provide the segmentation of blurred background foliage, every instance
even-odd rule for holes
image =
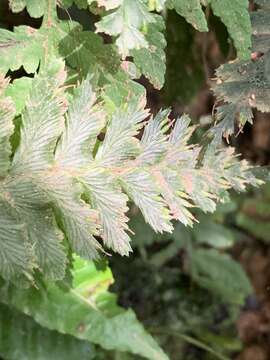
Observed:
[[[270,358],[270,216],[270,184],[266,184],[262,189],[250,191],[244,195],[232,194],[232,200],[219,206],[215,215],[205,215],[197,210],[196,215],[199,223],[188,229],[178,223],[172,235],[157,236],[143,221],[136,208],[132,208],[132,227],[136,234],[133,239],[134,252],[128,259],[113,255],[109,262],[116,281],[111,289],[118,294],[120,304],[125,307],[131,307],[145,326],[159,341],[172,360],[209,360],[213,359],[266,360]],[[148,105],[155,114],[161,107],[172,106],[173,116],[186,112],[190,113],[195,124],[199,124],[198,135],[202,135],[214,105],[214,99],[211,88],[214,71],[219,65],[235,57],[235,53],[224,25],[207,9],[207,15],[210,26],[210,33],[198,33],[175,11],[169,10],[166,16],[166,50],[167,68],[165,85],[161,91],[156,91],[144,77],[139,80],[148,90]],[[246,125],[243,132],[232,141],[243,157],[258,165],[268,165],[270,161],[270,120],[268,115],[255,112],[254,126]],[[108,352],[63,335],[59,341],[65,342],[70,350],[67,359],[78,358],[85,359],[132,360],[140,357],[122,353]],[[0,26],[11,30],[14,25],[28,24],[37,28],[40,24],[39,19],[31,19],[26,11],[13,15],[8,9],[7,1],[0,1]],[[20,331],[26,332],[33,328],[37,338],[42,336],[45,352],[54,349],[56,359],[62,359],[63,355],[57,352],[57,338],[52,344],[45,330],[25,316],[25,328]],[[86,29],[91,29],[92,19],[88,11],[73,6],[67,12],[61,11],[62,18],[78,19]],[[16,314],[10,314],[6,308],[4,321],[16,321]],[[20,69],[12,77],[19,77],[24,70]],[[27,359],[32,359],[29,351]]]

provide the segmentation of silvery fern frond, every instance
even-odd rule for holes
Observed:
[[[218,152],[215,147],[209,147],[202,158],[200,146],[188,143],[195,127],[190,126],[190,119],[185,115],[173,122],[168,118],[169,110],[160,111],[153,119],[145,108],[145,98],[133,100],[108,114],[92,89],[91,78],[87,77],[74,90],[72,96],[66,97],[64,84],[66,76],[62,60],[53,60],[44,71],[35,76],[30,94],[23,112],[19,143],[10,162],[9,138],[13,131],[12,119],[15,115],[15,109],[10,99],[2,96],[1,101],[0,146],[8,151],[1,152],[1,171],[0,194],[1,213],[0,228],[0,274],[8,280],[16,280],[18,274],[32,278],[34,269],[39,269],[48,279],[55,280],[64,278],[67,259],[67,248],[87,259],[97,258],[103,247],[127,256],[131,250],[128,223],[128,200],[132,200],[141,211],[147,223],[157,232],[172,232],[174,219],[190,226],[196,220],[191,210],[195,205],[206,211],[214,211],[216,203],[228,189],[233,188],[242,191],[249,182],[255,185],[259,182],[253,177],[246,162],[238,160],[230,147]],[[7,80],[1,79],[2,88]]]

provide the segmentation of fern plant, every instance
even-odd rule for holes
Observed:
[[[215,142],[206,147],[191,143],[190,139],[195,128],[186,114],[174,121],[169,118],[170,110],[161,110],[154,118],[146,108],[146,96],[144,87],[134,80],[143,74],[158,90],[163,86],[166,67],[164,49],[166,45],[163,18],[158,12],[172,7],[199,30],[207,31],[207,24],[202,7],[209,5],[228,27],[240,57],[248,57],[250,23],[246,0],[239,1],[236,6],[223,7],[220,0],[202,1],[179,1],[110,0],[104,1],[78,0],[74,1],[79,8],[87,8],[101,19],[95,24],[95,32],[86,30],[74,21],[65,21],[58,18],[57,9],[69,7],[73,2],[69,0],[45,0],[37,2],[29,0],[9,0],[10,9],[16,13],[25,9],[34,18],[43,17],[40,29],[22,25],[10,30],[0,28],[0,274],[3,281],[0,292],[3,311],[6,307],[15,308],[25,315],[13,311],[15,320],[21,318],[29,323],[29,330],[47,332],[42,327],[58,331],[63,343],[68,335],[111,349],[132,352],[150,359],[167,359],[166,355],[138,322],[133,312],[119,309],[106,290],[113,278],[105,279],[106,287],[101,286],[103,279],[93,280],[105,273],[94,269],[93,261],[112,251],[127,256],[131,251],[128,209],[131,201],[139,208],[146,222],[158,233],[172,232],[175,219],[190,227],[196,220],[191,208],[198,207],[206,212],[214,212],[217,202],[225,200],[228,189],[245,190],[247,184],[258,185],[262,182],[256,179],[246,161],[239,161],[232,148],[218,147]],[[0,354],[17,359],[13,351],[0,346]],[[25,75],[13,81],[15,71],[20,69]],[[35,356],[35,350],[27,349],[28,359]],[[4,343],[4,330],[0,327],[0,344]],[[241,22],[236,24],[234,18],[241,12]],[[110,35],[110,42],[102,40]],[[24,316],[32,316],[34,321]]]
[[[252,31],[252,57],[247,60],[237,59],[231,63],[226,64],[220,67],[216,72],[217,78],[217,84],[213,87],[218,99],[221,103],[217,108],[216,115],[216,125],[210,130],[218,142],[221,139],[222,135],[228,139],[233,134],[242,130],[246,122],[253,123],[253,114],[252,109],[257,109],[263,112],[269,112],[270,109],[268,104],[269,90],[269,35],[268,37],[269,29],[268,20],[270,7],[268,1],[260,0],[254,2],[259,6],[258,10],[251,13]]]
[[[88,77],[76,88],[68,106],[64,97],[65,72],[61,60],[56,60],[34,78],[31,91],[22,115],[20,131],[20,142],[9,165],[9,152],[3,152],[3,178],[1,182],[2,235],[1,240],[1,274],[7,280],[15,280],[23,276],[30,279],[36,267],[50,280],[58,280],[64,277],[67,260],[63,244],[64,235],[71,250],[86,259],[95,259],[102,248],[97,236],[101,238],[105,246],[123,255],[127,255],[131,251],[126,213],[128,197],[139,207],[147,223],[157,232],[172,231],[171,219],[179,220],[186,225],[192,224],[194,218],[189,208],[196,205],[206,211],[214,211],[216,202],[230,186],[242,191],[247,183],[256,182],[245,161],[238,162],[230,148],[219,151],[209,147],[199,163],[200,147],[187,144],[194,128],[189,127],[189,119],[185,116],[177,120],[169,135],[168,111],[162,111],[146,124],[141,141],[136,138],[148,114],[144,109],[145,101],[141,99],[132,102],[112,113],[107,121],[101,104],[96,102]],[[7,129],[2,138],[3,149],[6,149],[12,130],[12,111],[6,108],[12,106],[9,98],[3,99],[3,127]],[[97,144],[97,136],[103,131],[104,139]]]

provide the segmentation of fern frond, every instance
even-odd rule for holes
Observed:
[[[89,163],[92,157],[92,153],[98,136],[105,125],[105,114],[99,105],[95,106],[96,96],[89,84],[91,79],[86,79],[74,92],[73,98],[70,103],[66,121],[66,126],[60,142],[57,147],[55,157],[58,166],[68,168],[79,168]]]
[[[252,123],[253,119],[252,108],[256,108],[260,111],[265,112],[270,112],[269,99],[270,79],[268,74],[269,70],[270,57],[269,53],[270,45],[270,29],[269,24],[270,10],[268,2],[258,0],[255,2],[263,8],[251,13],[252,31],[252,50],[254,53],[259,52],[258,57],[253,60],[245,61],[237,61],[223,65],[216,71],[217,82],[213,89],[219,100],[226,103],[217,108],[216,120],[219,122],[210,131],[215,137],[215,142],[223,136],[227,138],[235,132],[235,126],[238,133],[247,122]]]
[[[231,149],[217,151],[215,147],[210,147],[201,160],[200,146],[188,144],[195,127],[190,126],[190,119],[185,115],[176,121],[172,129],[172,122],[168,119],[169,111],[165,110],[158,113],[156,117],[144,122],[148,116],[144,98],[134,98],[128,104],[123,105],[107,116],[93,91],[89,77],[75,89],[68,108],[64,93],[65,72],[61,61],[55,59],[47,68],[46,73],[42,72],[33,79],[33,85],[22,116],[20,143],[15,152],[11,168],[0,184],[1,201],[16,224],[23,225],[26,248],[31,248],[31,253],[26,250],[26,255],[34,257],[37,267],[51,280],[63,278],[67,260],[62,241],[65,236],[72,250],[87,259],[96,258],[103,247],[95,237],[100,236],[106,248],[110,248],[122,255],[127,255],[131,251],[128,222],[128,197],[139,207],[145,219],[156,232],[172,232],[172,219],[178,220],[187,225],[192,225],[195,219],[191,211],[191,207],[198,206],[205,211],[214,211],[216,203],[225,191],[232,187],[242,191],[247,183],[257,184],[257,180],[251,176],[249,166],[244,162],[238,162]],[[0,241],[6,241],[6,234],[2,239],[0,231]],[[28,269],[25,263],[25,269],[20,269],[22,274]],[[102,134],[103,140],[98,140],[98,135]],[[144,126],[141,141],[139,135]]]
[[[31,171],[37,173],[52,165],[54,160],[53,152],[55,148],[57,139],[61,135],[64,124],[64,119],[63,115],[66,109],[64,105],[65,100],[62,95],[63,91],[59,90],[60,86],[65,82],[65,74],[62,62],[55,62],[53,67],[47,73],[40,74],[33,83],[33,85],[29,100],[27,101],[26,108],[22,115],[21,139],[19,147],[15,154],[12,169],[12,173],[26,172]]]
[[[144,108],[145,103],[144,99],[141,99],[141,103],[132,103],[125,109],[121,109],[113,114],[108,124],[104,140],[99,147],[95,159],[100,165],[106,167],[115,167],[123,165],[123,161],[125,161],[135,157],[139,154],[139,140],[135,137],[143,126],[142,122],[149,113]]]
[[[25,225],[18,222],[18,219],[12,217],[2,201],[2,195],[0,198],[0,274],[5,280],[19,282],[21,275],[26,276],[28,280],[31,279],[31,274],[33,266],[33,261],[31,249],[27,243],[25,235]]]
[[[11,147],[9,143],[9,138],[13,132],[13,123],[12,121],[15,114],[15,107],[12,101],[9,97],[4,97],[4,93],[6,88],[8,84],[8,80],[6,79],[0,73],[0,177],[5,176],[10,165]]]
[[[94,168],[88,170],[79,180],[84,185],[86,193],[89,197],[90,203],[93,208],[98,210],[100,215],[101,229],[100,235],[102,238],[105,245],[106,246],[123,255],[127,255],[131,252],[130,239],[126,232],[128,229],[127,223],[129,219],[125,214],[128,210],[127,203],[128,199],[126,195],[122,193],[120,186],[116,182],[112,175],[111,176],[105,168]]]

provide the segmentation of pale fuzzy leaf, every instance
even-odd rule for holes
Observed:
[[[90,209],[80,198],[80,193],[74,185],[70,174],[66,174],[55,162],[54,151],[56,143],[63,129],[64,121],[63,114],[64,110],[62,92],[60,87],[65,79],[62,62],[56,61],[47,70],[46,74],[40,74],[33,82],[33,87],[23,115],[23,126],[21,130],[21,143],[15,155],[12,171],[13,176],[17,179],[17,186],[10,193],[17,197],[12,205],[15,209],[19,207],[21,216],[25,218],[28,226],[29,238],[33,246],[39,267],[45,272],[45,276],[59,279],[64,276],[65,262],[65,255],[60,243],[61,235],[50,212],[45,212],[50,203],[62,216],[62,223],[74,251],[87,258],[97,257],[97,250],[100,246],[92,235],[97,233],[97,215],[95,211]],[[30,192],[31,187],[26,187],[20,192],[24,178],[35,185],[34,191]],[[49,216],[43,220],[40,212],[43,207],[43,216]],[[41,199],[40,204],[36,201],[36,197]],[[45,237],[39,236],[40,230]]]
[[[18,219],[12,217],[9,213],[2,200],[0,203],[0,273],[3,278],[8,281],[16,281],[23,275],[30,279],[33,265],[33,260],[31,257],[31,249],[25,236],[25,225],[18,222]]]
[[[128,198],[121,191],[119,185],[115,184],[113,178],[107,174],[107,170],[96,168],[94,168],[90,171],[89,171],[80,179],[84,185],[89,196],[92,207],[98,210],[100,214],[100,218],[102,227],[101,236],[105,245],[109,248],[111,248],[122,255],[127,255],[132,251],[129,243],[130,239],[126,232],[128,229],[127,223],[128,219],[126,215],[125,215],[128,210],[127,203]]]
[[[224,147],[217,150],[214,145],[208,147],[207,151],[205,153],[202,166],[200,171],[203,176],[201,176],[200,186],[201,190],[198,189],[198,199],[199,197],[200,191],[211,194],[215,198],[220,199],[221,197],[222,191],[232,188],[238,191],[245,191],[247,184],[251,184],[255,187],[263,183],[259,180],[255,179],[251,172],[251,167],[245,160],[239,161],[234,152],[234,149],[230,147]]]
[[[14,126],[13,125],[13,119],[15,116],[15,107],[10,97],[5,97],[3,94],[8,84],[8,80],[6,79],[0,73],[0,177],[5,176],[9,168],[10,164],[11,147],[9,141],[10,136],[12,135]]]
[[[137,158],[138,163],[144,165],[152,165],[159,162],[165,155],[168,149],[168,136],[164,135],[169,128],[169,121],[168,116],[171,110],[163,110],[156,115],[154,119],[151,118],[147,124],[146,124],[140,144],[142,149],[141,153]]]
[[[143,126],[142,122],[149,113],[144,108],[144,101],[143,101],[132,104],[130,104],[127,109],[120,109],[113,114],[108,124],[105,137],[99,148],[95,160],[96,158],[97,163],[106,167],[120,166],[124,163],[122,162],[138,155],[139,149],[139,140],[134,137],[138,134],[139,129]]]
[[[189,146],[188,143],[195,128],[194,126],[190,126],[191,119],[186,115],[184,115],[177,119],[171,132],[169,138],[168,151],[166,157],[166,161],[172,165],[178,162],[190,162],[190,167],[194,163],[193,159],[197,154],[195,146]]]
[[[96,97],[93,91],[89,79],[83,81],[81,85],[76,89],[72,100],[69,106],[66,123],[66,127],[56,151],[56,156],[55,156],[58,166],[66,168],[75,168],[85,166],[92,158],[92,154],[94,146],[97,140],[97,136],[105,125],[106,116],[105,114],[99,105],[95,105]]]
[[[93,235],[98,235],[99,223],[98,213],[93,209],[90,208],[81,198],[82,190],[76,186],[75,182],[70,174],[64,172],[60,169],[55,168],[53,171],[48,174],[44,173],[40,185],[42,191],[46,193],[48,197],[61,217],[62,224],[68,239],[74,252],[86,259],[91,259],[98,258],[98,250],[101,250],[101,246],[94,237]]]
[[[53,153],[57,140],[63,130],[64,120],[63,115],[66,109],[63,97],[59,88],[63,83],[65,79],[65,73],[62,61],[55,61],[50,69],[37,77],[33,82],[33,86],[27,104],[26,108],[22,115],[21,139],[19,147],[15,154],[14,158],[12,171],[15,173],[29,171],[41,171],[49,165],[53,163],[54,158]]]
[[[121,179],[121,183],[126,192],[141,211],[144,217],[146,222],[157,232],[172,232],[173,228],[170,222],[171,216],[170,218],[168,207],[167,209],[166,204],[160,195],[160,191],[158,186],[155,182],[153,177],[145,170],[135,170],[124,175]]]
[[[170,210],[170,214],[172,218],[177,220],[181,222],[185,225],[191,225],[195,221],[194,217],[188,209],[193,205],[189,202],[189,198],[185,191],[176,171],[168,168],[162,172],[162,171],[155,170],[153,174],[159,186],[162,195],[164,199]]]
[[[123,255],[127,255],[131,250],[129,243],[129,237],[125,232],[128,228],[126,224],[128,218],[124,215],[127,210],[127,197],[120,191],[119,186],[113,185],[113,178],[107,175],[106,171],[93,167],[91,162],[93,149],[95,143],[98,135],[105,124],[105,115],[100,109],[100,107],[94,105],[95,101],[95,97],[89,79],[84,81],[77,90],[71,103],[67,119],[66,129],[60,143],[57,148],[56,154],[57,166],[64,168],[72,174],[76,168],[81,169],[82,175],[79,172],[76,179],[83,184],[87,193],[89,194],[92,207],[99,211],[102,230],[100,234],[106,246]],[[86,256],[80,250],[79,254]],[[92,241],[93,245],[98,243]]]
[[[17,176],[18,177],[8,177],[1,183],[1,191],[4,195],[3,198],[5,205],[21,223],[24,223],[24,235],[33,252],[32,256],[37,266],[46,278],[52,280],[58,280],[63,278],[65,274],[66,259],[66,255],[62,244],[63,236],[62,232],[58,228],[52,211],[48,206],[49,201],[43,192],[36,184],[36,179],[31,180],[30,178]]]
[[[190,126],[191,120],[188,115],[183,115],[176,121],[173,129],[170,135],[169,142],[174,146],[178,148],[180,147],[181,148],[186,145],[187,142],[190,138],[192,134],[192,131],[194,131],[194,127]]]
[[[128,99],[127,105],[120,99],[119,109],[113,106],[106,122],[92,91],[89,77],[75,91],[64,126],[63,85],[65,74],[61,60],[55,60],[48,68],[33,80],[33,87],[23,113],[20,144],[15,154],[11,173],[5,180],[7,187],[1,191],[2,201],[19,223],[24,219],[26,231],[39,267],[50,278],[62,278],[66,261],[60,240],[61,234],[54,219],[54,212],[57,217],[57,223],[64,231],[71,249],[87,259],[96,258],[103,249],[95,237],[100,236],[106,246],[126,255],[130,250],[127,221],[127,196],[123,194],[120,184],[141,210],[147,222],[157,231],[171,231],[171,217],[191,226],[195,220],[189,208],[197,204],[205,211],[213,211],[217,200],[222,198],[225,191],[232,187],[242,191],[248,183],[255,185],[259,183],[251,174],[249,166],[243,162],[237,162],[231,149],[224,151],[219,151],[214,147],[209,148],[203,157],[199,148],[188,144],[194,128],[189,125],[190,120],[186,115],[177,120],[169,134],[171,124],[168,118],[169,111],[160,112],[154,119],[150,119],[140,141],[138,136],[148,112],[144,108],[146,99],[137,96]],[[104,138],[96,143],[97,136],[104,128]],[[41,230],[43,236],[38,236]]]
[[[63,279],[65,275],[66,263],[67,261],[66,256],[62,242],[63,240],[63,233],[59,230],[55,220],[54,215],[51,209],[45,210],[45,209],[33,211],[31,215],[29,210],[26,215],[29,240],[32,245],[33,251],[35,255],[37,266],[46,279],[54,281]]]

